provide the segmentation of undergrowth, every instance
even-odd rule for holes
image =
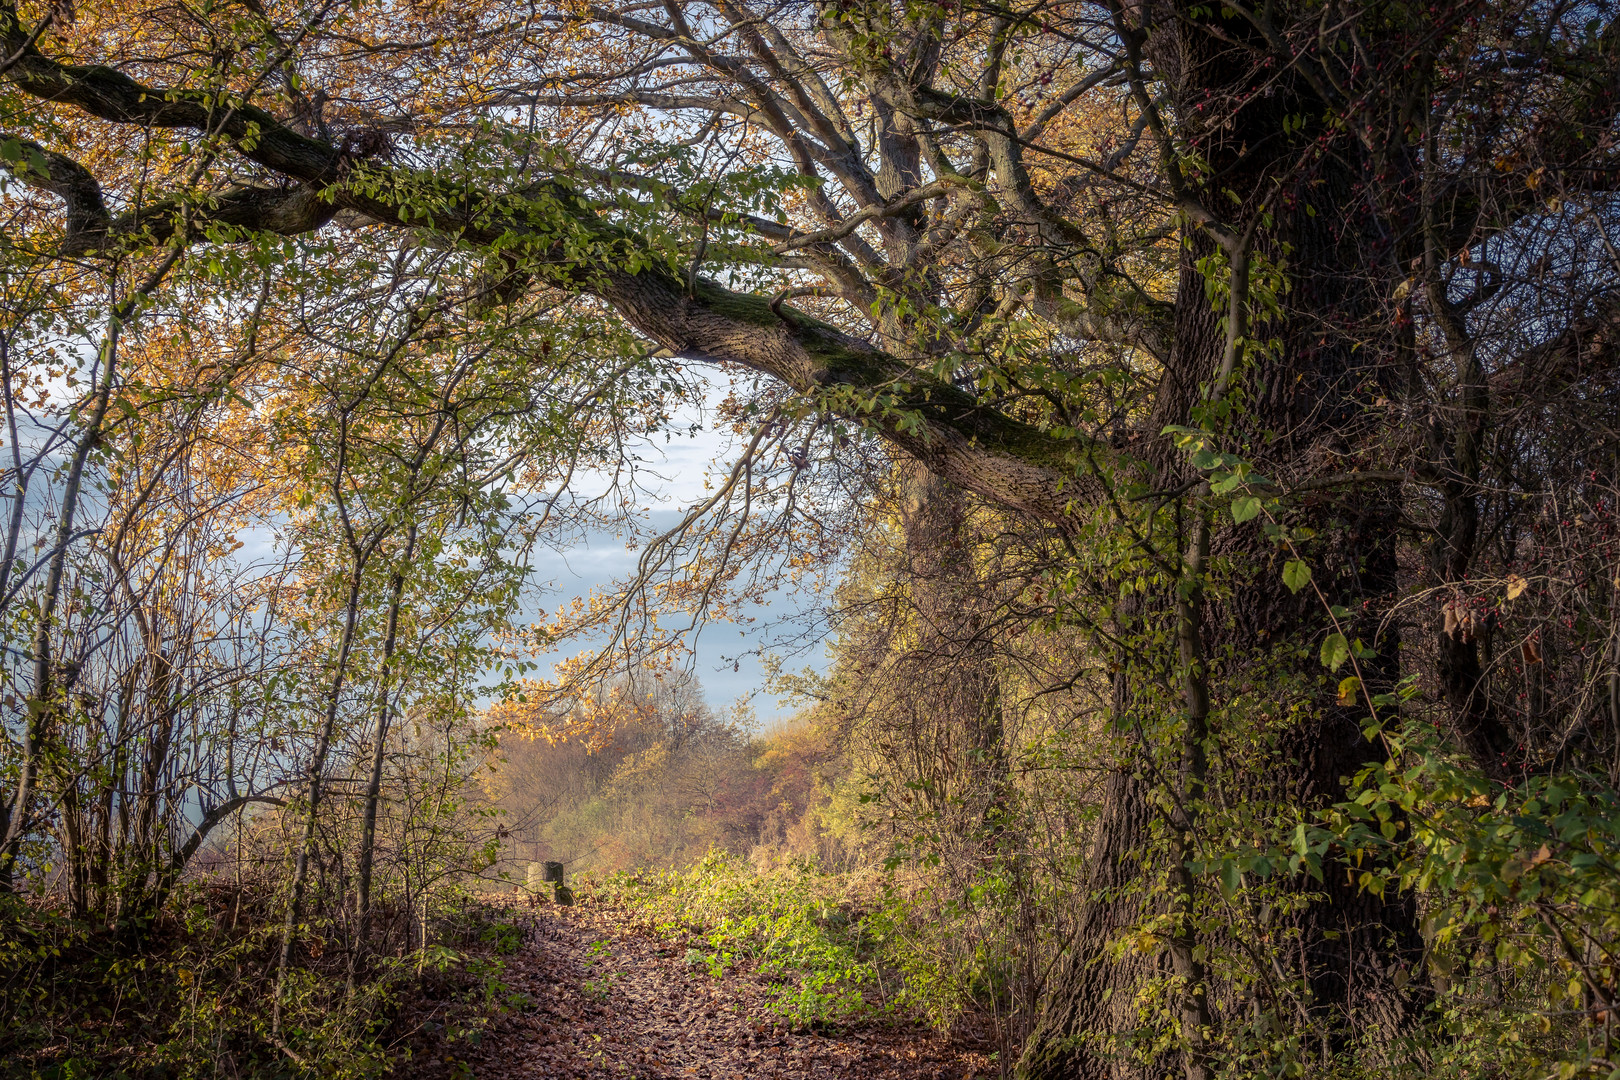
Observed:
[[[276,923],[263,897],[228,889],[197,888],[181,896],[158,918],[108,927],[71,919],[48,903],[0,893],[0,1076],[8,1080],[165,1080],[202,1076],[264,1080],[306,1076],[364,1078],[408,1072],[411,1058],[477,1044],[493,1015],[523,1005],[502,981],[502,955],[514,951],[524,935],[509,913],[473,903],[435,928],[435,944],[374,959],[371,974],[352,992],[345,988],[343,951],[324,948],[316,935],[288,987],[284,1037],[272,1038],[269,1028]]]
[[[734,856],[714,852],[688,869],[617,873],[589,883],[591,901],[622,907],[658,937],[676,943],[687,942],[686,963],[718,979],[738,968],[752,969],[768,981],[772,1009],[793,1027],[828,1028],[863,1020],[910,1018],[912,1011],[906,988],[892,961],[893,920],[884,904],[866,908],[849,899],[847,877],[822,872],[803,862],[762,872]]]

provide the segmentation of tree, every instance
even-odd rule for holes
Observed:
[[[1360,730],[1407,673],[1430,677],[1447,698],[1452,736],[1497,783],[1513,783],[1541,760],[1494,694],[1475,623],[1459,616],[1413,648],[1384,619],[1412,585],[1464,597],[1489,499],[1521,482],[1507,445],[1537,437],[1530,403],[1574,402],[1613,360],[1613,278],[1582,276],[1607,222],[1617,93],[1612,6],[1337,4],[780,4],[715,3],[593,6],[520,18],[502,10],[264,9],[205,18],[210,55],[147,47],[182,33],[167,16],[137,37],[111,12],[66,28],[6,10],[7,82],[43,114],[10,144],[17,178],[67,203],[58,251],[92,259],[126,244],[201,243],[339,227],[405,228],[481,258],[491,305],[531,296],[591,296],[649,341],[649,357],[736,365],[775,385],[771,424],[802,423],[805,461],[842,454],[849,427],[871,434],[1070,553],[1065,619],[1113,652],[1117,770],[1096,833],[1097,897],[1081,916],[1067,984],[1025,1056],[1030,1075],[1100,1075],[1131,1038],[1100,1004],[1124,1000],[1152,972],[1109,960],[1108,940],[1128,922],[1152,923],[1171,958],[1175,1053],[1189,1077],[1207,1076],[1241,1053],[1243,980],[1210,969],[1218,899],[1243,880],[1217,842],[1266,834],[1287,811],[1309,816],[1342,796],[1341,781],[1383,753]],[[1324,1056],[1370,1023],[1385,1044],[1411,1021],[1404,979],[1420,948],[1411,896],[1368,893],[1332,872],[1279,893],[1300,960],[1266,1007],[1297,1018]],[[161,192],[113,215],[102,193],[133,174],[115,164],[98,179],[53,131],[80,125],[110,144],[137,132],[174,161]],[[1529,324],[1502,331],[1533,282],[1546,301]],[[1432,537],[1426,567],[1403,563],[1402,530]],[[1287,792],[1277,807],[1246,818],[1228,808],[1262,791]],[[450,63],[467,78],[440,84],[423,72]]]

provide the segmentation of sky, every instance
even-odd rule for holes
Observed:
[[[758,650],[771,651],[783,632],[777,625],[784,618],[810,614],[816,598],[784,589],[768,596],[766,605],[744,609],[754,623],[715,622],[702,627],[688,644],[692,646],[691,669],[703,686],[708,704],[717,711],[728,711],[741,699],[751,705],[757,726],[763,730],[794,711],[764,690],[765,676]],[[669,431],[697,430],[695,436],[649,441],[637,449],[647,470],[646,481],[656,500],[648,509],[648,525],[661,532],[679,522],[682,507],[689,507],[707,494],[705,477],[730,470],[733,437],[714,422],[714,404],[724,397],[728,388],[722,375],[706,373],[708,389],[705,399],[675,416]],[[534,560],[536,584],[542,588],[531,607],[535,615],[634,574],[641,552],[627,548],[621,536],[593,532],[569,547],[538,552]],[[783,655],[784,666],[791,671],[810,666],[823,671],[828,664],[822,644]],[[555,659],[580,651],[577,643]]]
[[[764,605],[743,609],[753,623],[715,622],[701,627],[688,642],[694,651],[688,664],[703,686],[708,704],[719,713],[729,711],[742,699],[752,708],[756,725],[762,729],[791,714],[793,708],[764,691],[765,675],[758,652],[771,649],[781,635],[780,621],[811,612],[816,598],[780,589]],[[706,477],[729,470],[735,441],[728,428],[715,422],[715,406],[730,390],[724,375],[712,370],[688,371],[706,383],[706,393],[673,418],[667,429],[672,432],[694,431],[694,437],[677,434],[667,442],[660,436],[636,447],[643,471],[638,475],[652,497],[646,511],[646,526],[661,533],[679,522],[682,507],[690,507],[707,494]],[[561,605],[634,574],[641,552],[627,548],[623,536],[598,531],[578,538],[564,549],[541,549],[534,554],[531,592],[525,606],[528,619],[541,620]],[[239,529],[243,560],[269,565],[279,561],[276,527]],[[819,642],[800,643],[792,653],[782,656],[787,669],[826,668],[825,650]],[[583,650],[589,643],[576,641],[550,658],[540,657],[541,669]],[[93,516],[101,497],[93,484],[82,493],[86,517]],[[50,527],[54,509],[42,502],[37,526]],[[583,490],[590,490],[590,477],[577,477]],[[38,485],[39,498],[52,486]]]

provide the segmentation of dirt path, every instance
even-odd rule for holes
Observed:
[[[826,1035],[784,1030],[767,1007],[762,980],[743,972],[718,980],[685,964],[685,944],[655,940],[601,910],[540,908],[525,946],[507,958],[503,981],[528,997],[529,1006],[497,1019],[478,1044],[424,1045],[398,1072],[405,1076],[516,1080],[524,1077],[657,1080],[838,1077],[853,1080],[971,1080],[995,1075],[986,1044],[946,1038],[926,1030],[874,1026]]]

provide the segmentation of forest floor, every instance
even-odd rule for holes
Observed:
[[[475,1046],[465,1041],[417,1040],[411,1059],[402,1063],[395,1075],[450,1080],[502,1080],[531,1077],[565,1080],[688,1080],[736,1080],[834,1077],[861,1080],[983,1080],[999,1074],[989,1040],[966,1031],[945,1035],[924,1027],[883,1022],[825,1032],[788,1030],[769,1009],[766,980],[748,971],[732,971],[719,980],[686,963],[686,943],[651,937],[619,910],[591,907],[562,908],[544,905],[522,920],[528,934],[520,948],[505,957],[501,980],[524,1005],[494,1018]]]

